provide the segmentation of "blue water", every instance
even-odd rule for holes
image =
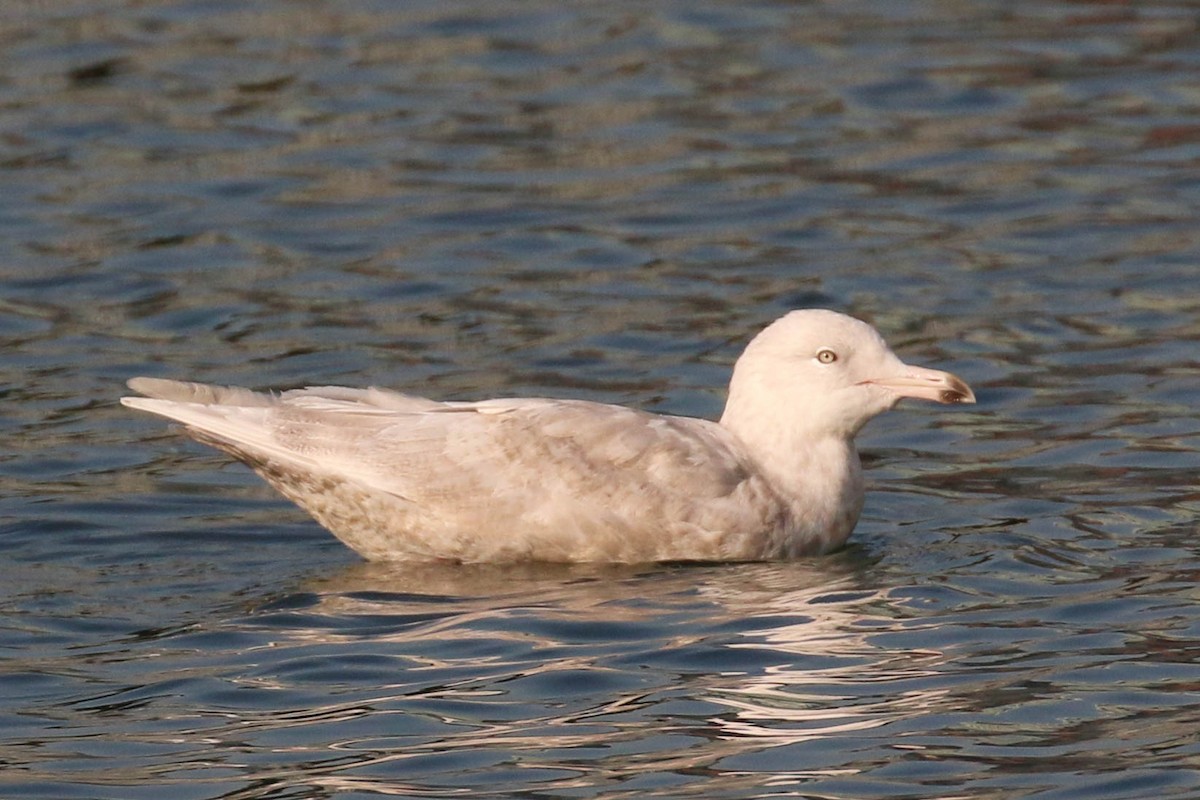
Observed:
[[[1200,326],[1200,68],[1194,6],[1181,3],[637,4],[79,2],[0,9],[0,768],[0,796],[18,798],[288,798],[447,797],[1162,798],[1200,796],[1198,391]],[[145,374],[269,388],[331,383],[390,386],[451,400],[507,394],[573,396],[697,416],[719,415],[730,365],[749,336],[787,308],[831,306],[874,322],[906,361],[954,370],[978,391],[977,407],[907,406],[872,423],[860,438],[870,489],[864,517],[845,552],[791,564],[614,567],[366,565],[242,467],[115,403],[128,376]]]

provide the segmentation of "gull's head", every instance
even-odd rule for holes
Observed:
[[[901,399],[912,398],[944,403],[974,403],[974,393],[964,381],[948,372],[908,365],[898,358],[875,329],[864,322],[833,311],[812,309],[789,312],[755,336],[735,365],[727,408],[721,424],[736,428],[750,425],[756,428],[787,428],[850,438],[871,418],[895,406]]]

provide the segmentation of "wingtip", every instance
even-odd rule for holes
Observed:
[[[150,394],[149,390],[152,383],[155,379],[147,377],[139,376],[131,378],[126,381],[126,386],[131,390],[143,394]]]
[[[139,376],[127,380],[126,385],[129,389],[143,395],[152,395],[153,384],[157,379]],[[148,410],[146,404],[151,401],[149,397],[131,396],[123,396],[119,399],[121,406],[142,410]]]
[[[144,377],[136,377],[128,380],[127,385],[130,389],[146,397],[169,402],[207,405],[269,406],[277,402],[273,395],[259,393],[248,389],[158,378]]]
[[[204,385],[166,379],[139,376],[127,379],[126,384],[129,389],[145,396],[124,396],[119,399],[123,406],[158,414],[164,403],[175,402],[203,402],[206,394],[212,394]]]

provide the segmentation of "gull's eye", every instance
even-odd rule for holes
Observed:
[[[816,357],[819,362],[823,364],[832,364],[838,360],[838,355],[834,350],[827,348],[823,348],[817,352]]]

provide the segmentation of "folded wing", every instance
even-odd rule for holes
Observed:
[[[722,427],[702,420],[660,416],[614,406],[579,401],[512,399],[447,404],[387,391],[316,387],[273,396],[240,389],[137,378],[130,386],[149,398],[124,398],[122,403],[183,422],[196,438],[241,458],[366,557],[641,561],[677,558],[757,558],[763,531],[780,529],[782,509],[737,442]]]

